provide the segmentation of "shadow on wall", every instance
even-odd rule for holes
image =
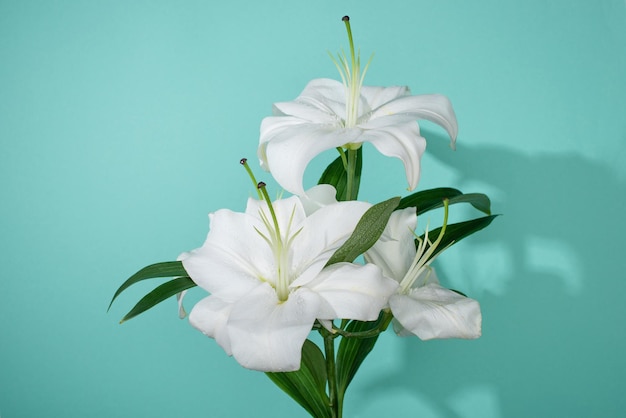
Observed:
[[[621,385],[626,364],[626,338],[622,321],[626,316],[623,300],[626,290],[622,239],[626,234],[626,223],[622,219],[626,206],[626,186],[610,167],[574,154],[552,154],[526,155],[500,147],[459,145],[456,153],[450,151],[445,138],[430,134],[428,153],[458,175],[458,187],[465,192],[486,191],[495,198],[493,204],[495,212],[504,214],[491,227],[460,244],[438,267],[442,284],[463,290],[480,301],[483,311],[483,337],[471,342],[454,340],[421,342],[416,338],[403,339],[398,344],[398,367],[368,383],[363,398],[408,391],[414,399],[425,403],[426,416],[440,418],[562,416],[572,417],[619,416],[626,407]]]

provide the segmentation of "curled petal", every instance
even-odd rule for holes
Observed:
[[[281,372],[298,370],[300,366],[302,346],[312,327],[320,304],[319,297],[305,288],[291,293],[288,299],[283,302],[279,301],[274,290],[265,282],[234,304],[228,320],[228,330],[231,342],[233,356],[243,366],[250,369],[268,372]]]
[[[482,318],[478,302],[435,284],[430,284],[423,287],[412,289],[408,295],[397,294],[392,296],[388,302],[397,322],[409,332],[416,335],[422,340],[452,338],[474,339],[481,335],[481,326]]]
[[[439,125],[447,131],[451,139],[451,145],[454,149],[457,135],[458,135],[458,125],[455,113],[451,103],[446,96],[438,94],[427,95],[405,96],[392,101],[388,102],[374,110],[371,117],[373,119],[384,116],[397,115],[401,115],[414,120],[422,119],[430,121]]]
[[[335,126],[327,124],[316,124],[304,122],[292,116],[266,118],[262,121],[260,144],[258,151],[258,156],[264,169],[269,170],[278,183],[286,190],[294,194],[301,195],[305,193],[302,184],[305,168],[314,157],[324,151],[342,146],[358,136],[361,131],[353,129],[340,129]]]
[[[176,296],[178,304],[179,319],[184,319],[187,315],[187,313],[184,307],[183,301],[185,296],[187,292],[187,290],[186,290],[177,294]]]
[[[415,121],[399,116],[390,116],[386,118],[372,119],[363,125],[364,133],[361,135],[360,140],[369,142],[380,152],[386,156],[395,157],[401,160],[405,167],[406,175],[410,190],[414,189],[419,181],[420,175],[420,160],[426,148],[426,140],[419,135],[419,126]]]

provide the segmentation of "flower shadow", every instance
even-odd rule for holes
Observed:
[[[626,206],[626,185],[610,166],[572,153],[528,155],[499,146],[458,144],[456,153],[450,151],[444,138],[429,134],[428,154],[457,177],[455,186],[464,191],[486,191],[493,199],[495,212],[504,214],[491,227],[462,243],[443,257],[437,268],[442,284],[461,289],[481,302],[483,313],[483,336],[477,341],[420,341],[416,338],[391,338],[386,355],[398,357],[389,368],[367,377],[356,395],[367,403],[375,392],[378,396],[403,392],[416,401],[427,398],[429,415],[435,418],[463,418],[477,416],[490,418],[536,416],[541,409],[541,416],[593,416],[600,409],[605,415],[626,405],[617,387],[605,383],[619,381],[626,362],[621,354],[626,348],[625,332],[607,324],[607,319],[624,318],[624,309],[619,296],[626,292],[626,282],[623,278],[623,261],[618,253],[626,227],[620,220]],[[591,400],[588,392],[595,387],[604,387],[602,391],[595,390]],[[375,357],[368,361],[386,361]]]

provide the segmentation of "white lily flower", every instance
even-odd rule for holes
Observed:
[[[316,319],[329,320],[340,318],[364,320],[375,320],[398,284],[383,276],[379,268],[373,265],[364,266],[348,263],[337,263],[325,268],[326,263],[332,255],[350,236],[363,213],[371,206],[367,203],[354,201],[328,204],[307,215],[300,199],[296,196],[267,203],[267,193],[264,201],[249,199],[245,214],[223,209],[210,215],[210,231],[203,246],[185,255],[182,262],[193,281],[212,294],[195,305],[190,314],[190,323],[208,336],[214,338],[223,349],[244,367],[262,371],[292,371],[300,368],[301,348]]]
[[[311,81],[294,101],[273,104],[274,116],[265,118],[261,124],[258,154],[262,167],[271,172],[276,181],[287,191],[299,195],[303,193],[302,181],[305,168],[312,159],[323,151],[340,147],[355,150],[365,142],[370,142],[382,155],[399,158],[404,164],[410,191],[416,187],[420,176],[420,159],[426,147],[426,140],[422,137],[416,120],[422,119],[433,122],[443,127],[451,137],[451,145],[454,149],[458,128],[456,117],[448,97],[439,94],[411,96],[408,87],[401,86],[389,87],[371,87],[362,85],[367,66],[361,74],[360,59],[355,57],[350,29],[347,24],[350,39],[351,67],[344,54],[336,63],[344,83],[329,79],[316,79]]]
[[[477,301],[440,286],[434,270],[429,264],[435,259],[432,255],[443,237],[443,231],[434,242],[429,242],[427,230],[425,239],[415,246],[414,231],[417,221],[415,208],[407,208],[393,213],[381,239],[365,253],[365,260],[381,267],[385,276],[394,279],[400,284],[397,293],[390,297],[389,306],[394,316],[394,328],[400,336],[417,335],[421,340],[452,338],[474,339],[480,337],[482,318],[479,305]]]

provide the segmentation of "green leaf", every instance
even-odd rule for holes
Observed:
[[[335,187],[337,191],[336,198],[339,201],[346,201],[347,185],[347,174],[341,157],[337,157],[332,163],[331,162],[322,174],[317,184],[329,184]],[[355,170],[354,185],[358,191],[362,169],[362,147],[357,150],[357,158]]]
[[[115,293],[111,301],[107,310],[109,310],[114,300],[126,289],[130,286],[138,282],[146,279],[167,277],[188,276],[188,274],[180,261],[173,261],[171,262],[166,262],[156,263],[145,267],[137,272],[122,284]]]
[[[446,230],[441,242],[435,250],[430,258],[432,258],[447,247],[458,242],[464,238],[487,227],[498,215],[491,215],[467,221],[448,225],[447,226]],[[441,231],[441,227],[428,232],[430,237],[437,237]],[[425,235],[420,237],[423,241]]]
[[[459,190],[452,188],[437,188],[417,192],[402,199],[399,204],[397,210],[403,209],[409,207],[416,207],[418,216],[421,214],[437,208],[443,207],[443,199],[448,198],[450,205],[458,203],[469,203],[478,210],[488,215],[491,215],[491,205],[490,200],[485,194],[475,193],[464,194]]]
[[[348,386],[357,372],[360,366],[368,355],[372,350],[378,338],[378,335],[367,338],[356,338],[342,337],[338,350],[337,357],[337,373],[338,395],[341,403],[343,401],[343,397]],[[357,321],[351,321],[345,329],[348,332],[363,332],[372,330],[378,328],[382,322],[386,320],[385,314],[381,312],[378,320],[369,322]]]
[[[400,197],[395,197],[386,201],[378,203],[367,210],[357,224],[354,231],[350,237],[333,255],[327,263],[327,266],[339,262],[351,262],[374,245],[384,230],[391,215],[400,201]]]
[[[265,374],[282,390],[290,396],[314,417],[331,417],[329,405],[329,399],[326,393],[326,386],[327,380],[325,359],[319,347],[307,339],[303,345],[301,367],[299,370],[291,372],[269,372]]]
[[[190,277],[179,277],[160,285],[142,298],[120,322],[120,324],[142,313],[168,298],[197,285]]]

